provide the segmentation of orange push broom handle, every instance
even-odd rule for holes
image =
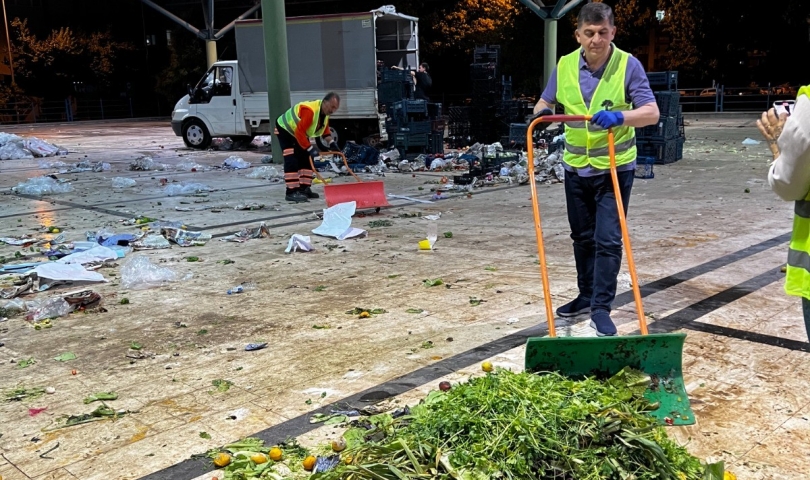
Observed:
[[[608,129],[608,147],[610,163],[610,169],[618,211],[623,240],[625,247],[632,285],[640,329],[642,335],[648,335],[646,319],[643,309],[639,286],[632,251],[624,210],[623,201],[620,192],[616,167],[615,152],[615,139],[613,129]]]
[[[341,156],[344,163],[349,173],[360,183],[362,183],[362,180],[354,174],[354,173],[349,167],[345,155],[341,152],[324,152],[325,155],[337,155]],[[309,158],[312,169],[316,176],[325,184],[326,184],[324,179],[315,167],[311,155]]]
[[[544,244],[537,191],[534,173],[534,152],[532,134],[534,128],[538,123],[543,122],[584,121],[590,120],[591,116],[548,115],[547,116],[539,117],[532,121],[527,129],[527,134],[526,143],[528,154],[528,162],[527,169],[529,172],[534,221],[543,291],[549,333],[550,337],[556,337],[556,328],[552,306]]]

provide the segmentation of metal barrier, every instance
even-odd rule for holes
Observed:
[[[165,110],[157,99],[143,101],[137,98],[111,98],[48,100],[34,99],[18,102],[8,102],[0,106],[0,124],[40,123],[53,122],[67,122],[91,120],[120,119],[163,115]]]
[[[680,101],[684,112],[705,112],[764,111],[770,109],[775,101],[795,99],[798,88],[784,85],[776,87],[727,87],[723,85],[709,88],[680,89],[681,96]]]

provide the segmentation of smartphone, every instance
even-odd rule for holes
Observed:
[[[784,101],[777,101],[773,103],[773,104],[777,117],[784,113],[790,116],[792,112],[795,105],[795,100],[786,100]]]

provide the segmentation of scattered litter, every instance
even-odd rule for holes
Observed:
[[[628,290],[632,288],[632,278],[628,272],[620,272],[617,277],[617,289]]]
[[[393,222],[389,220],[374,220],[369,222],[368,227],[371,228],[388,227],[393,226]]]
[[[149,234],[136,241],[131,243],[131,246],[136,250],[144,250],[159,249],[170,248],[171,246],[170,242],[164,237],[158,234]]]
[[[205,245],[212,237],[211,233],[189,231],[181,229],[169,228],[162,228],[161,233],[164,237],[182,247],[199,246]]]
[[[250,144],[255,147],[260,147],[271,146],[272,136],[268,135],[261,136],[254,137]]]
[[[52,452],[59,448],[60,444],[58,441],[54,446],[45,451],[39,455],[40,458],[47,459],[52,459],[52,457],[48,457],[47,455]]]
[[[142,256],[138,256],[133,258],[121,268],[121,287],[124,289],[142,289],[155,287],[164,285],[169,282],[173,282],[178,280],[177,274],[169,268],[164,267],[160,267],[152,263],[148,257]]]
[[[43,432],[48,432],[60,429],[97,421],[107,419],[113,419],[121,417],[132,412],[123,409],[116,411],[103,403],[94,410],[88,414],[72,415],[66,417],[60,417],[56,426],[42,429]]]
[[[511,325],[519,322],[519,318],[515,317],[510,317],[512,318],[507,319],[507,325]]]
[[[26,368],[36,363],[36,360],[32,357],[27,359],[23,359],[17,362],[17,368],[20,369]]]
[[[56,297],[50,299],[39,301],[28,308],[28,313],[26,316],[26,320],[34,322],[38,322],[41,320],[57,318],[67,315],[73,310],[73,307],[61,297]]]
[[[248,210],[250,211],[255,210],[259,210],[264,208],[265,206],[264,204],[252,203],[246,203],[242,204],[237,204],[233,209],[243,211]]]
[[[295,252],[299,250],[306,252],[308,252],[312,250],[311,240],[310,236],[307,236],[298,234],[294,234],[290,239],[287,248],[285,249],[285,253]]]
[[[242,243],[253,238],[269,237],[270,233],[263,221],[258,227],[248,227],[235,234],[221,238],[222,241],[228,241]]]
[[[200,172],[206,170],[206,167],[197,163],[189,161],[191,162],[184,162],[178,163],[175,167],[176,170],[181,171],[196,172]]]
[[[227,295],[244,293],[246,291],[256,290],[256,284],[252,282],[245,282],[230,289],[227,291]]]
[[[280,174],[276,168],[272,166],[263,166],[255,168],[250,174],[245,175],[246,178],[257,179],[268,179],[281,178]]]
[[[231,381],[222,379],[216,379],[212,381],[212,386],[216,387],[216,391],[221,392],[227,392],[233,384]]]
[[[428,204],[433,203],[432,201],[419,199],[402,195],[388,194],[387,196],[390,198],[401,199],[419,203],[424,203]]]
[[[266,155],[261,158],[261,163],[266,164],[272,164],[273,162],[273,160],[272,155]]]
[[[7,401],[17,401],[30,400],[35,399],[41,396],[45,393],[47,393],[47,388],[36,387],[32,388],[17,387],[10,391],[4,394]]]
[[[109,260],[114,260],[118,258],[118,255],[116,251],[110,248],[103,246],[97,246],[90,249],[67,255],[57,260],[56,263],[85,265],[96,262],[103,262]]]
[[[747,138],[741,142],[744,145],[758,145],[762,142],[753,139],[751,138]]]
[[[18,159],[38,157],[45,157],[54,156],[58,154],[66,154],[67,151],[49,143],[43,141],[35,137],[24,138],[14,134],[4,133],[0,133],[0,160]]]
[[[437,213],[439,214],[435,214],[422,216],[423,219],[430,220],[439,220],[441,216],[441,213]]]
[[[99,392],[85,398],[83,401],[84,404],[89,404],[96,401],[109,401],[118,399],[118,394],[115,392]]]
[[[240,157],[236,156],[229,156],[223,163],[224,168],[237,169],[244,169],[248,168],[252,165]]]
[[[52,162],[44,160],[40,160],[38,163],[39,168],[46,169],[55,169],[60,168],[67,167],[68,164],[61,161],[54,161]]]
[[[41,243],[39,239],[31,237],[28,235],[23,235],[19,237],[0,237],[0,244],[4,243],[10,245],[27,247],[37,243]]]
[[[73,191],[72,185],[67,182],[61,182],[49,176],[34,177],[12,188],[15,193],[39,196],[66,193]]]
[[[44,407],[40,408],[29,408],[28,412],[30,417],[34,417],[43,412],[47,410],[47,407]]]
[[[76,359],[77,357],[75,353],[71,352],[66,352],[54,357],[54,361],[64,362]]]
[[[359,236],[364,236],[368,233],[365,230],[351,227],[351,221],[356,209],[356,202],[352,201],[338,204],[323,210],[323,223],[311,232],[317,235],[333,237],[342,240]]]
[[[99,273],[86,270],[82,265],[75,263],[68,264],[52,262],[39,265],[33,269],[39,278],[42,285],[42,279],[54,281],[91,282],[106,282],[107,280]]]
[[[266,348],[269,344],[265,342],[263,343],[251,343],[246,345],[245,347],[245,351],[251,351],[260,350]]]
[[[211,191],[212,187],[199,183],[189,183],[187,184],[175,184],[169,185],[165,188],[164,193],[169,196],[178,196],[193,195]]]
[[[112,180],[112,188],[126,188],[135,186],[137,182],[133,179],[124,177],[113,177]]]
[[[438,279],[427,279],[423,281],[423,285],[427,287],[439,286],[444,284],[443,280],[440,278],[436,278]]]
[[[157,163],[149,156],[141,156],[131,162],[129,168],[133,171],[148,171],[152,170],[161,171],[170,170],[170,165]]]

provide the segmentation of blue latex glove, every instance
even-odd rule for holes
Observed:
[[[614,112],[603,110],[598,112],[592,117],[591,122],[596,124],[605,129],[607,129],[618,126],[622,125],[624,122],[624,115],[620,112]]]
[[[320,160],[320,154],[317,148],[313,145],[308,150],[309,155],[312,157],[313,162],[316,162]]]

